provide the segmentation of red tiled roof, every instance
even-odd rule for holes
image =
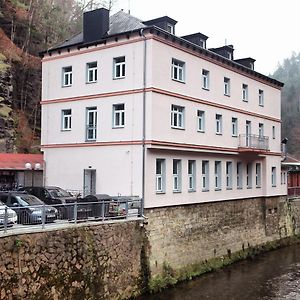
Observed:
[[[43,165],[44,161],[43,158],[43,154],[30,154],[10,153],[0,153],[0,170],[26,170],[25,163],[30,163],[31,164],[33,169],[34,169],[36,163],[40,163],[40,169],[43,169]]]

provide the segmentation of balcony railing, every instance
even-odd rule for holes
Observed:
[[[244,134],[240,134],[239,137],[239,149],[246,151],[248,150],[253,151],[268,151],[269,149],[269,137],[265,136],[261,136],[253,134],[247,134],[249,135]]]

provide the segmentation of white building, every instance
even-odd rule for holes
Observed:
[[[175,34],[176,21],[168,17],[143,22],[121,11],[110,17],[108,10],[100,9],[84,14],[84,31],[59,46],[42,53],[43,77],[42,102],[42,146],[45,162],[45,185],[58,185],[67,189],[82,190],[86,193],[104,193],[112,195],[137,195],[144,198],[145,208],[286,194],[286,181],[280,181],[281,175],[281,121],[280,102],[282,83],[254,71],[254,58],[234,60],[232,45],[208,50],[206,46],[207,37],[200,33],[178,38]]]

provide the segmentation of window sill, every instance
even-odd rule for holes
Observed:
[[[247,187],[247,189],[252,189],[252,187]]]
[[[242,190],[244,188],[242,187],[237,187],[238,190]]]
[[[201,133],[205,133],[205,130],[197,130],[197,132]]]
[[[86,82],[86,84],[91,84],[99,82],[97,81],[88,81],[90,82]]]
[[[185,84],[185,81],[173,78],[172,79],[173,81],[178,82],[184,84]]]
[[[120,129],[125,128],[125,125],[121,125],[123,126],[113,126],[112,129]]]
[[[237,138],[239,136],[237,135],[232,135],[232,137]]]
[[[209,189],[202,189],[202,192],[209,192]]]
[[[224,96],[229,97],[230,97],[230,94],[224,94]]]
[[[124,79],[125,77],[126,76],[122,76],[120,77],[114,77],[113,80],[115,80]]]
[[[264,107],[264,105],[259,104],[260,107]]]
[[[61,132],[70,132],[72,130],[70,129],[61,129]]]
[[[210,91],[210,89],[205,87],[202,87],[202,89],[206,91]]]
[[[179,127],[171,126],[172,129],[185,130],[185,128],[181,127]]]
[[[181,191],[177,190],[173,190],[173,193],[181,193]]]
[[[260,186],[256,186],[257,189],[260,189],[262,187]]]
[[[216,131],[216,135],[222,136],[222,133],[217,133]]]
[[[219,188],[215,188],[215,191],[221,191],[223,189]]]
[[[192,193],[197,191],[194,189],[190,189],[189,188],[188,193]]]
[[[73,85],[71,84],[69,85],[62,85],[62,89],[63,88],[71,87]]]
[[[156,191],[156,194],[165,194],[167,192],[161,191]]]
[[[272,185],[272,187],[278,187],[276,185]]]
[[[227,187],[226,190],[232,190],[232,187]]]
[[[96,141],[96,139],[93,139],[89,140],[85,140],[86,143],[95,143]]]
[[[248,100],[244,99],[242,99],[242,101],[248,103]]]

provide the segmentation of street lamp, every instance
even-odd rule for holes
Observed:
[[[34,170],[36,170],[36,171],[41,169],[41,164],[39,163],[35,163],[34,166],[30,163],[28,162],[24,164],[26,165],[25,166],[26,170],[31,170],[31,184],[33,188],[34,184]]]

